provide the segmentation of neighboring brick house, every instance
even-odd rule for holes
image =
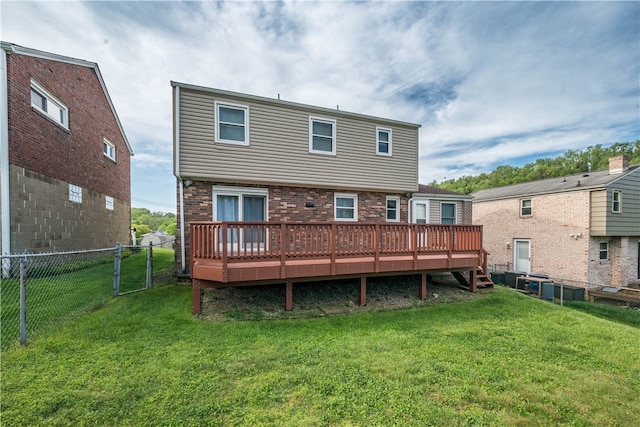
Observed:
[[[592,172],[479,191],[473,194],[473,223],[484,225],[484,243],[489,253],[489,264],[509,264],[513,270],[546,274],[554,278],[586,284],[621,287],[640,282],[640,165],[629,166],[628,158],[621,156],[610,159],[610,166],[608,170]]]
[[[1,62],[0,120],[2,127],[0,138],[0,197],[2,232],[2,253],[44,252],[102,248],[130,242],[130,158],[133,154],[96,63],[40,51],[2,41]]]
[[[418,188],[418,133],[420,125],[274,99],[172,82],[174,105],[174,173],[177,178],[178,204],[177,265],[184,273],[187,269],[189,222],[194,221],[226,220],[288,222],[358,221],[363,222],[409,222],[409,201]]]

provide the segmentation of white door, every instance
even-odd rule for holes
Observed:
[[[530,260],[531,244],[530,240],[514,240],[514,271],[525,272],[523,273],[530,274]]]
[[[412,217],[411,222],[413,223],[424,224],[428,223],[429,205],[429,200],[414,200],[412,208]]]

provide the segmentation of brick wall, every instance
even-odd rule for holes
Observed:
[[[590,251],[589,246],[589,191],[582,191],[538,196],[532,197],[532,215],[528,217],[520,217],[520,199],[473,202],[473,223],[484,225],[484,246],[490,252],[489,264],[503,264],[510,263],[513,267],[514,259],[513,248],[515,239],[531,239],[531,272],[547,274],[551,276],[584,282],[588,280],[588,271]]]
[[[7,58],[9,159],[11,174],[11,230],[12,252],[27,250],[40,251],[82,249],[113,246],[117,241],[128,244],[130,223],[130,154],[97,76],[92,68],[11,53]],[[69,130],[31,106],[30,88],[32,78],[68,108]],[[68,205],[68,182],[83,187],[83,202],[81,206]],[[103,141],[106,137],[116,148],[116,162],[103,155]],[[105,212],[105,196],[114,197],[115,211]]]
[[[97,77],[91,68],[16,54],[10,54],[7,61],[8,79],[8,111],[9,159],[10,163],[47,176],[72,183],[102,194],[107,194],[119,200],[130,201],[130,155],[116,120]],[[30,90],[32,78],[69,108],[69,130],[65,129],[31,106]],[[116,163],[103,155],[103,140],[105,136],[116,148]]]
[[[341,190],[337,191],[326,189],[297,187],[269,186],[268,201],[268,219],[272,222],[326,222],[334,220],[334,193],[358,194],[358,222],[386,222],[386,196],[400,196],[400,221],[407,222],[408,215],[408,199],[403,195],[372,192],[345,191]],[[189,223],[193,221],[211,221],[213,217],[213,186],[217,183],[196,181],[188,187],[183,188],[185,220],[186,251],[187,257],[186,265],[188,265],[189,247],[188,241]],[[179,227],[176,239],[176,265],[179,272],[181,271],[181,239]],[[268,188],[263,186],[240,185],[243,187]],[[178,206],[177,220],[180,225],[180,214]],[[217,185],[233,186],[225,183]],[[178,201],[180,200],[179,187],[178,188]],[[313,203],[313,208],[307,205]]]

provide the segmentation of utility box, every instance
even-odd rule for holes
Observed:
[[[541,298],[544,300],[548,301],[553,302],[555,297],[555,287],[553,282],[544,282],[542,283],[541,284]]]
[[[525,276],[526,274],[525,272],[511,271],[506,271],[505,274],[505,284],[512,288],[516,288],[516,278],[521,276]],[[522,283],[522,286],[524,286],[524,283]]]
[[[581,287],[566,285],[559,284],[555,284],[554,295],[555,299],[560,299],[561,291],[562,289],[562,299],[565,301],[585,301],[585,289]]]
[[[496,271],[497,272],[492,272],[490,273],[490,277],[494,284],[499,284],[504,285],[506,284],[505,279],[505,273]]]
[[[541,293],[541,288],[540,290],[541,282],[533,280],[529,280],[529,287],[530,291],[535,292],[537,292]],[[547,279],[550,277],[549,276],[545,274],[532,273],[527,276],[535,278]]]

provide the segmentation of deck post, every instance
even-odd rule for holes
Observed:
[[[365,306],[367,301],[366,300],[366,276],[362,275],[360,279],[359,300],[359,306]]]
[[[201,309],[202,303],[201,299],[202,291],[199,285],[199,281],[193,278],[192,283],[192,311],[194,315],[201,315]]]
[[[477,290],[477,269],[474,269],[470,271],[470,278],[469,291],[472,292],[476,292]]]
[[[380,243],[382,240],[380,234],[380,226],[377,222],[375,225],[373,245],[374,247],[374,272],[377,273],[379,272],[379,263],[380,253],[379,249]]]
[[[419,289],[419,299],[424,301],[427,297],[427,275],[424,271],[421,274],[421,281]]]
[[[287,234],[285,231],[285,224],[280,222],[280,277],[284,279],[286,276],[286,245],[285,243],[287,239]]]
[[[293,293],[292,282],[291,280],[287,280],[285,284],[285,311],[292,311],[293,309]]]

